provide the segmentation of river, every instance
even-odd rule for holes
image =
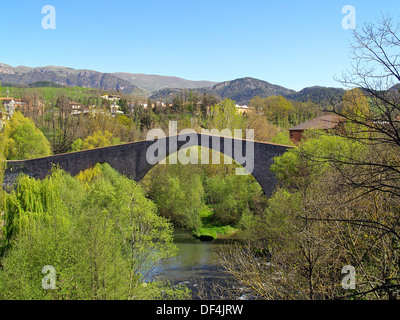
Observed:
[[[236,289],[240,288],[240,284],[228,274],[219,268],[213,252],[216,249],[221,248],[232,240],[217,240],[205,242],[195,238],[186,231],[176,228],[174,232],[174,242],[179,250],[175,258],[161,262],[150,275],[147,280],[169,280],[173,285],[184,284],[192,290],[192,299],[209,298],[217,298],[213,295],[212,284],[218,284],[227,289]]]

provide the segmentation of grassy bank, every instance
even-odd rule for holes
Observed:
[[[202,221],[202,227],[192,230],[192,235],[203,240],[211,240],[220,238],[224,238],[233,235],[240,230],[230,225],[222,225],[213,223],[212,217],[214,213],[213,209],[206,205],[200,213],[201,223]]]

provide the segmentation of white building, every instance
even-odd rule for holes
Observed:
[[[110,112],[113,117],[117,116],[118,115],[124,115],[124,112],[120,110],[119,111],[120,107],[120,106],[117,105],[115,101],[114,103],[110,105]]]
[[[116,102],[117,100],[118,102],[121,98],[121,97],[117,95],[113,95],[105,94],[101,96],[102,99]]]
[[[248,111],[249,109],[250,108],[246,105],[243,105],[241,106],[237,104],[235,105],[237,106],[235,106],[238,113],[243,113]]]

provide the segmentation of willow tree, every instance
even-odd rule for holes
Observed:
[[[106,210],[109,213],[113,220],[122,240],[123,248],[128,258],[130,266],[130,271],[129,284],[130,288],[145,278],[159,262],[160,260],[172,257],[176,252],[176,248],[173,243],[172,226],[166,219],[157,215],[157,207],[153,202],[146,198],[140,186],[134,181],[122,176],[108,165],[96,165],[101,171],[98,177],[94,177],[88,196],[84,203],[84,207],[91,208],[94,200],[102,210]],[[100,200],[99,195],[102,195]]]
[[[170,288],[161,283],[143,286],[146,276],[161,259],[173,257],[175,250],[172,235],[172,228],[165,218],[157,216],[155,204],[147,199],[134,181],[122,176],[108,165],[97,165],[96,169],[79,175],[76,179],[59,169],[54,169],[51,175],[41,181],[26,177],[20,177],[16,190],[7,196],[6,219],[6,234],[9,244],[6,253],[0,261],[0,299],[132,299],[143,296],[148,299],[189,297],[186,289]],[[54,266],[57,275],[55,290],[42,289],[41,282],[44,276],[41,271],[45,265]]]

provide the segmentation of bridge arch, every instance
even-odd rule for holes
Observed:
[[[229,137],[216,136],[209,134],[189,133],[185,135],[174,136],[119,145],[45,157],[41,158],[17,161],[8,161],[4,179],[5,185],[11,185],[21,172],[38,179],[43,179],[49,174],[53,165],[59,165],[64,170],[72,175],[76,175],[80,172],[93,166],[97,163],[107,163],[121,173],[126,175],[138,182],[159,162],[148,161],[148,148],[154,148],[155,144],[165,145],[165,149],[158,149],[157,161],[164,159],[184,148],[195,146],[203,146],[227,155],[244,167],[243,156],[253,147],[253,167],[251,173],[255,179],[261,186],[267,196],[271,195],[276,185],[276,179],[270,170],[274,157],[282,154],[292,147],[282,145],[237,139]]]

